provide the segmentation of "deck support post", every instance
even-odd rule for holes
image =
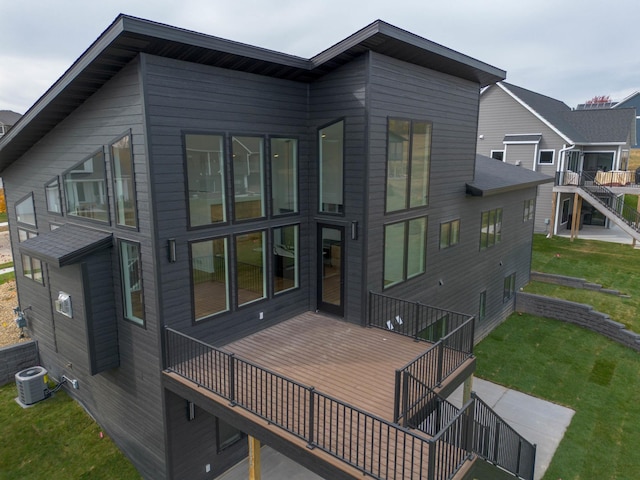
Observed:
[[[249,480],[261,480],[261,474],[260,447],[261,449],[260,441],[252,436],[248,436],[249,456]]]
[[[581,202],[581,198],[577,191],[574,195],[573,211],[572,216],[571,232],[570,241],[572,241],[578,237],[578,231],[580,223],[579,214],[580,216],[580,211],[579,207]]]
[[[463,384],[463,394],[462,403],[463,405],[467,403],[470,399],[471,397],[472,388],[473,384],[473,374],[466,379],[465,380]]]
[[[556,214],[556,210],[558,201],[558,197],[560,196],[560,192],[552,192],[552,200],[551,217],[549,223],[548,238],[552,238],[555,233]]]

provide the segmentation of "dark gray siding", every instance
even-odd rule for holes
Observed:
[[[309,273],[310,243],[308,184],[309,158],[306,121],[308,85],[145,55],[145,93],[151,154],[154,204],[157,211],[157,258],[162,316],[164,324],[209,342],[219,345],[310,309]],[[183,133],[210,133],[223,134],[228,138],[232,135],[257,135],[290,136],[299,139],[300,215],[187,230],[188,212],[185,183]],[[301,288],[193,324],[188,246],[190,241],[241,233],[296,223],[300,224]],[[176,239],[177,263],[168,263],[166,247],[168,238]],[[232,281],[231,299],[236,296]],[[264,320],[259,319],[259,312],[263,312]],[[232,192],[230,182],[226,192]]]
[[[213,479],[246,457],[248,448],[246,439],[242,439],[220,452],[218,451],[216,417],[199,406],[194,404],[194,419],[188,420],[188,401],[168,390],[165,390],[167,417],[167,427],[169,434],[170,458],[172,478],[196,480],[201,479]],[[210,471],[206,473],[206,465],[210,465]]]
[[[115,301],[113,279],[113,268],[112,249],[111,248],[99,254],[92,255],[83,262],[82,269],[87,330],[86,334],[89,353],[90,373],[93,375],[119,366],[119,355]],[[55,297],[55,290],[51,281],[52,297]],[[51,267],[50,271],[55,271],[55,267]]]
[[[513,310],[513,302],[502,302],[504,277],[516,271],[518,288],[528,281],[533,222],[523,222],[524,199],[535,198],[535,189],[485,198],[469,197],[465,194],[465,184],[473,179],[478,105],[478,85],[374,54],[371,58],[370,96],[369,168],[368,257],[368,289],[378,292],[382,291],[383,275],[384,225],[405,219],[428,216],[426,274],[385,290],[391,296],[416,300],[431,305],[474,315],[478,313],[480,293],[487,290],[487,319],[476,328],[478,338]],[[398,213],[384,215],[386,161],[386,128],[388,116],[433,121],[429,206]],[[480,251],[481,211],[503,207],[503,241],[494,247]],[[440,223],[457,218],[461,221],[459,245],[442,250],[438,247]]]
[[[45,276],[45,287],[23,277],[21,266],[17,263],[16,273],[21,307],[32,306],[28,313],[30,330],[38,342],[43,365],[48,368],[54,378],[66,374],[79,380],[80,390],[69,390],[71,395],[81,401],[146,478],[164,478],[165,458],[162,399],[160,380],[159,330],[155,313],[155,259],[152,255],[150,199],[145,195],[149,191],[143,117],[143,110],[138,63],[134,60],[24,155],[21,159],[3,172],[12,243],[15,247],[18,241],[14,202],[30,193],[34,193],[38,232],[47,232],[51,224],[72,223],[111,232],[116,237],[140,242],[143,268],[143,283],[147,305],[145,329],[123,319],[117,253],[112,256],[111,272],[115,304],[109,309],[117,315],[118,345],[120,367],[92,376],[87,368],[81,368],[82,362],[87,362],[88,342],[84,329],[68,328],[69,324],[53,312],[53,300],[49,294],[49,279]],[[107,188],[110,200],[110,225],[102,224],[90,220],[50,214],[46,210],[44,185],[99,149],[104,149],[107,163]],[[108,146],[129,130],[132,134],[136,188],[138,201],[139,231],[115,227],[111,175],[111,162]],[[82,274],[80,265],[65,267],[60,289],[65,291],[73,286],[74,309],[82,298],[79,282]],[[88,291],[108,285],[109,279],[100,277],[88,284]],[[96,307],[101,309],[100,302],[110,302],[106,297],[96,298]],[[100,321],[106,321],[109,310],[104,310]],[[45,275],[52,273],[45,265]]]
[[[367,295],[363,282],[365,225],[367,156],[366,155],[366,73],[368,66],[368,55],[362,55],[353,61],[312,84],[310,92],[310,134],[313,141],[310,190],[312,205],[312,213],[316,213],[315,224],[323,223],[345,227],[345,237],[343,254],[345,274],[345,320],[360,324],[363,320],[363,301]],[[341,119],[344,120],[345,138],[344,163],[344,216],[318,214],[318,152],[317,133],[318,129]],[[316,303],[315,295],[317,286],[317,265],[314,261],[311,283],[313,297],[312,304]],[[360,234],[358,239],[350,239],[350,222],[358,222]],[[317,249],[314,236],[313,259]]]

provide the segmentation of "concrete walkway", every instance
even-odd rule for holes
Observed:
[[[491,407],[504,420],[529,441],[537,445],[535,480],[540,479],[544,475],[559,444],[574,414],[573,410],[501,386],[484,380],[474,378],[473,389],[481,399]],[[262,480],[322,480],[322,478],[299,465],[294,461],[267,446],[263,446],[261,454]],[[241,462],[217,478],[217,480],[246,480],[248,476],[248,459]],[[458,389],[449,399],[454,405],[461,406],[462,396],[462,389]]]

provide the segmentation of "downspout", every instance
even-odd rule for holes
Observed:
[[[562,184],[564,180],[564,171],[566,152],[574,149],[577,145],[573,144],[567,147],[564,147],[558,151],[559,158],[559,162],[557,164],[557,173],[558,183]],[[561,207],[561,202],[556,202],[556,211],[554,217],[555,218],[554,225],[551,226],[554,235],[557,235],[557,231],[559,215],[559,211]]]

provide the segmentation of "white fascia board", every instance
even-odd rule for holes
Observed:
[[[531,108],[531,107],[510,91],[507,87],[502,84],[502,82],[498,82],[497,85],[510,96],[525,108],[548,127],[551,129],[570,145],[576,143],[573,141],[549,122],[537,112]]]

